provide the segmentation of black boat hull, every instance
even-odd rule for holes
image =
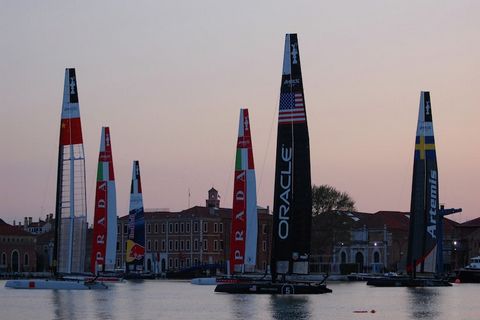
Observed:
[[[377,278],[373,278],[367,281],[367,285],[379,287],[445,287],[452,286],[452,284],[446,280],[441,279],[421,278],[397,277],[379,277]]]
[[[480,269],[462,269],[457,271],[457,274],[455,278],[455,282],[464,283],[480,283]]]
[[[282,283],[260,282],[255,282],[251,283],[228,283],[218,284],[215,289],[216,292],[235,294],[280,294],[284,295],[297,294],[318,294],[329,293],[333,292],[323,284],[313,283]]]

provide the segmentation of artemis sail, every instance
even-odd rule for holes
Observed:
[[[140,174],[139,161],[133,161],[133,167],[130,198],[127,241],[126,256],[126,273],[133,272],[139,273],[143,272],[145,252],[145,233],[144,210]]]
[[[240,113],[236,155],[233,197],[232,223],[230,245],[230,270],[233,272],[254,271],[256,263],[257,240],[258,226],[256,188],[256,183],[250,125],[248,109],[241,109]]]
[[[367,285],[386,287],[440,287],[451,286],[447,279],[442,278],[442,257],[437,258],[437,254],[442,252],[441,247],[443,231],[442,224],[443,216],[461,211],[461,209],[446,209],[439,207],[439,184],[433,126],[431,101],[429,92],[421,92],[415,144],[411,200],[409,236],[406,268],[409,276],[398,276],[374,277],[368,281]],[[417,278],[417,272],[423,274]]]
[[[102,127],[99,157],[98,163],[96,188],[95,209],[93,231],[91,262],[90,271],[95,274],[99,271],[115,271],[116,256],[117,226],[116,192],[110,132],[109,127]]]
[[[421,92],[418,121],[415,144],[412,188],[410,218],[409,238],[407,258],[407,272],[413,272],[414,271],[424,273],[436,273],[437,228],[437,215],[439,211],[439,180],[436,156],[431,104],[429,92]]]
[[[272,281],[276,280],[278,274],[282,275],[293,274],[306,274],[310,271],[308,264],[310,252],[312,201],[311,188],[310,155],[309,140],[305,102],[303,89],[298,42],[296,33],[286,35],[279,107],[276,160],[273,219],[273,237],[271,261]]]

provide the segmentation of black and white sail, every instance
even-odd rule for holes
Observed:
[[[407,271],[410,273],[418,272],[425,273],[431,273],[436,272],[436,256],[438,231],[437,224],[437,216],[439,213],[439,185],[437,165],[435,145],[430,96],[430,92],[421,92],[415,147],[411,201],[410,218],[409,238],[407,260]]]
[[[309,270],[308,263],[310,252],[312,200],[311,191],[311,177],[309,139],[299,52],[297,34],[287,34],[285,41],[284,58],[279,107],[275,179],[272,245],[271,263],[272,281],[276,281],[277,275],[296,274],[307,274]]]

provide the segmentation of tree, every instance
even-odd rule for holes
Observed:
[[[355,201],[345,192],[341,192],[337,190],[333,187],[328,185],[322,185],[318,186],[314,185],[312,188],[312,215],[315,216],[321,214],[338,210],[343,211],[356,211],[355,205]]]
[[[346,192],[340,192],[333,187],[328,185],[315,186],[315,184],[312,189],[312,244],[312,253],[320,255],[331,255],[333,249],[335,245],[341,242],[348,242],[350,238],[350,231],[355,222],[349,217],[341,213],[341,211],[356,211],[355,202]]]

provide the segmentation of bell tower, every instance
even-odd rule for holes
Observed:
[[[208,192],[208,198],[206,201],[206,207],[213,208],[219,208],[220,206],[220,197],[217,190],[216,189],[212,187]]]

